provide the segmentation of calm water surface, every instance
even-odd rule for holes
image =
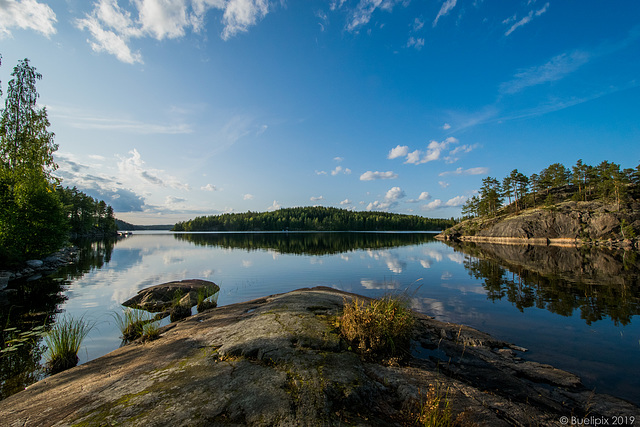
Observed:
[[[80,351],[80,363],[99,357],[119,347],[121,340],[111,313],[122,311],[120,304],[146,287],[174,280],[200,277],[220,285],[219,306],[306,287],[322,285],[374,297],[390,292],[407,292],[413,308],[444,321],[466,324],[528,349],[526,359],[547,363],[580,375],[588,387],[640,403],[640,347],[638,263],[634,254],[580,252],[573,249],[523,249],[467,247],[451,247],[437,241],[428,233],[212,233],[173,234],[166,232],[140,232],[114,243],[95,243],[86,246],[79,265],[49,278],[22,284],[13,306],[23,305],[17,325],[25,327],[25,318],[58,312],[95,321],[95,326]],[[28,368],[42,357],[35,347],[28,355],[2,358],[3,394],[7,396],[9,386],[29,382]],[[37,308],[29,309],[27,301],[38,298]]]

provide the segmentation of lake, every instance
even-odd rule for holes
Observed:
[[[640,404],[640,294],[639,263],[636,252],[571,248],[480,245],[469,244],[452,246],[435,240],[432,233],[311,233],[201,233],[138,232],[117,241],[82,242],[80,262],[46,278],[9,284],[18,291],[1,308],[4,328],[25,331],[64,315],[81,316],[96,324],[79,352],[80,364],[99,357],[118,347],[121,342],[113,314],[122,310],[120,304],[145,287],[170,281],[197,278],[213,281],[221,287],[217,304],[225,305],[305,287],[326,286],[373,297],[389,293],[405,293],[414,309],[440,320],[468,325],[528,349],[524,358],[550,364],[579,375],[586,386]],[[4,352],[0,358],[0,376],[3,398],[41,377],[42,345],[27,343],[15,352]]]

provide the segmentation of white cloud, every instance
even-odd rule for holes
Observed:
[[[536,11],[530,11],[528,15],[516,22],[505,32],[505,36],[509,36],[516,29],[528,23],[535,17],[540,16],[546,12],[549,6],[548,1],[542,8]],[[509,24],[517,19],[515,14],[513,17],[507,19],[502,23]]]
[[[440,142],[431,140],[425,151],[415,150],[409,153],[409,147],[399,145],[390,151],[387,157],[390,159],[406,156],[405,164],[415,164],[415,165],[427,163],[432,161],[439,160],[443,151],[446,150],[449,145],[458,143],[459,141],[454,137],[449,137]]]
[[[391,171],[383,172],[376,171],[376,172],[371,171],[367,171],[360,176],[360,180],[364,181],[368,181],[382,179],[394,179],[398,178],[398,175]]]
[[[440,9],[436,17],[433,22],[433,27],[435,27],[436,26],[438,21],[441,17],[445,16],[456,6],[457,0],[445,0]]]
[[[268,210],[266,211],[273,211],[281,209],[281,205],[275,200],[274,200],[272,205],[266,209]]]
[[[139,185],[150,184],[155,186],[168,187],[186,191],[190,190],[189,185],[181,183],[175,178],[167,175],[164,171],[160,170],[147,168],[138,151],[135,148],[128,153],[132,156],[127,158],[121,157],[117,165],[121,179],[135,185]]]
[[[318,170],[315,171],[316,175],[327,175],[327,172],[325,171],[316,171]]]
[[[313,202],[324,200],[324,197],[322,196],[312,196],[311,198],[310,196],[310,201],[314,201]]]
[[[533,67],[516,73],[512,80],[504,83],[500,86],[500,92],[508,94],[514,94],[528,87],[559,80],[563,78],[567,75],[575,71],[590,60],[591,56],[589,53],[581,51],[576,51],[569,53],[564,53],[556,56],[546,63],[540,66]]]
[[[254,25],[260,20],[266,16],[269,10],[269,4],[267,0],[229,0],[226,4],[223,19],[225,26],[221,37],[226,40],[241,32],[247,32],[249,27]]]
[[[130,13],[121,9],[115,0],[101,0],[97,3],[94,3],[94,8],[91,14],[86,14],[85,18],[76,20],[76,25],[79,30],[88,30],[94,40],[89,42],[92,49],[96,52],[106,52],[115,56],[121,61],[130,64],[139,63],[143,63],[142,57],[139,52],[133,53],[128,45],[130,37],[141,37],[142,31],[132,19]]]
[[[417,203],[423,201],[429,200],[431,199],[431,195],[427,192],[421,192],[421,193],[418,198],[419,199],[410,199],[406,201],[409,203]]]
[[[217,188],[213,185],[209,183],[205,186],[201,187],[201,190],[213,192],[213,191],[217,191]]]
[[[333,170],[331,171],[331,175],[334,176],[335,176],[341,173],[346,174],[351,174],[352,171],[348,168],[343,168],[342,166],[338,166]]]
[[[86,14],[84,18],[76,20],[76,25],[79,29],[88,31],[91,36],[90,45],[95,52],[106,52],[116,56],[120,61],[131,64],[143,62],[140,52],[134,53],[129,45],[132,39],[150,37],[157,40],[181,38],[189,31],[198,32],[203,28],[205,16],[212,9],[222,11],[222,21],[224,25],[220,38],[227,40],[241,32],[245,32],[268,14],[270,0],[133,0],[129,3],[132,10],[127,10],[120,7],[117,0],[98,0],[93,3],[94,8],[90,14]],[[262,132],[267,129],[263,126]]]
[[[11,29],[15,28],[33,30],[41,33],[48,38],[57,31],[53,25],[57,22],[56,15],[53,11],[47,4],[39,3],[35,0],[24,0],[20,1],[12,0],[0,0],[0,39],[12,36]]]
[[[442,206],[442,200],[438,199],[436,199],[431,202],[423,206],[423,209],[426,210],[433,210],[438,208]]]
[[[247,193],[248,194],[244,194],[243,199],[244,200],[252,200],[254,199],[254,195]]]
[[[372,210],[386,210],[394,207],[398,205],[398,201],[406,196],[405,192],[399,187],[394,187],[387,191],[383,200],[381,201],[376,200],[376,201],[369,203],[366,209],[369,211]]]
[[[439,184],[441,188],[446,189],[450,184],[444,181],[439,181],[438,184]]]
[[[428,211],[448,207],[458,207],[462,205],[468,199],[464,196],[457,196],[450,199],[446,202],[444,202],[440,199],[436,199],[431,202],[427,204],[422,206],[422,209]]]
[[[347,198],[347,199],[344,200],[340,202],[340,205],[348,205],[352,204],[352,201]]]
[[[337,162],[341,162],[345,159],[342,157],[334,157],[334,159],[333,160]]]
[[[449,123],[445,123],[442,127],[443,130],[447,130],[451,129],[451,125]]]
[[[387,157],[389,159],[394,159],[399,157],[403,157],[407,155],[409,147],[407,146],[403,146],[397,145],[395,148],[391,149]]]
[[[448,200],[445,204],[446,206],[451,207],[455,207],[462,206],[467,199],[465,196],[457,196],[453,198]]]
[[[480,175],[489,173],[489,168],[485,167],[481,167],[471,168],[464,170],[460,167],[453,171],[446,171],[439,174],[439,176],[458,175]]]

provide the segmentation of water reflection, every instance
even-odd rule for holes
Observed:
[[[0,363],[0,400],[21,390],[42,378],[45,373],[41,363],[43,355],[46,349],[42,342],[42,334],[51,328],[62,305],[70,297],[62,293],[73,279],[81,277],[89,271],[103,267],[110,259],[115,240],[94,241],[85,240],[74,242],[80,249],[78,262],[59,269],[57,274],[33,280],[27,279],[11,282],[10,286],[0,299]]]
[[[521,311],[534,307],[564,316],[570,316],[577,310],[588,325],[607,316],[616,324],[629,325],[632,317],[640,313],[640,265],[636,252],[620,250],[605,250],[593,248],[575,248],[544,246],[495,245],[488,244],[458,243],[453,245],[455,250],[473,256],[464,258],[464,266],[472,277],[482,280],[489,299],[495,301],[505,298]]]
[[[434,233],[375,233],[353,232],[319,233],[306,233],[293,232],[289,233],[238,233],[174,234],[175,238],[203,246],[211,246],[232,249],[244,249],[248,251],[263,250],[273,250],[280,254],[313,255],[329,255],[365,249],[386,249],[394,247],[413,245],[434,241]]]

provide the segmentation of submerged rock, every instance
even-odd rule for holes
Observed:
[[[149,343],[122,347],[98,359],[43,380],[0,402],[0,417],[7,426],[81,425],[207,426],[212,425],[405,425],[414,423],[423,401],[435,389],[450,402],[453,419],[463,414],[465,421],[479,425],[559,425],[561,417],[637,416],[638,407],[610,396],[596,394],[584,387],[577,376],[550,366],[524,360],[520,348],[468,327],[441,322],[417,313],[412,355],[402,362],[371,362],[350,351],[334,327],[335,316],[340,314],[344,304],[357,296],[328,288],[319,287],[300,290],[209,310],[163,328],[161,337]]]
[[[208,297],[219,291],[220,288],[214,283],[209,281],[196,279],[185,280],[170,282],[146,288],[138,292],[138,294],[123,303],[124,306],[134,308],[145,310],[153,313],[166,311],[176,302],[180,305],[191,307],[195,306],[197,302],[198,291],[205,291]]]

